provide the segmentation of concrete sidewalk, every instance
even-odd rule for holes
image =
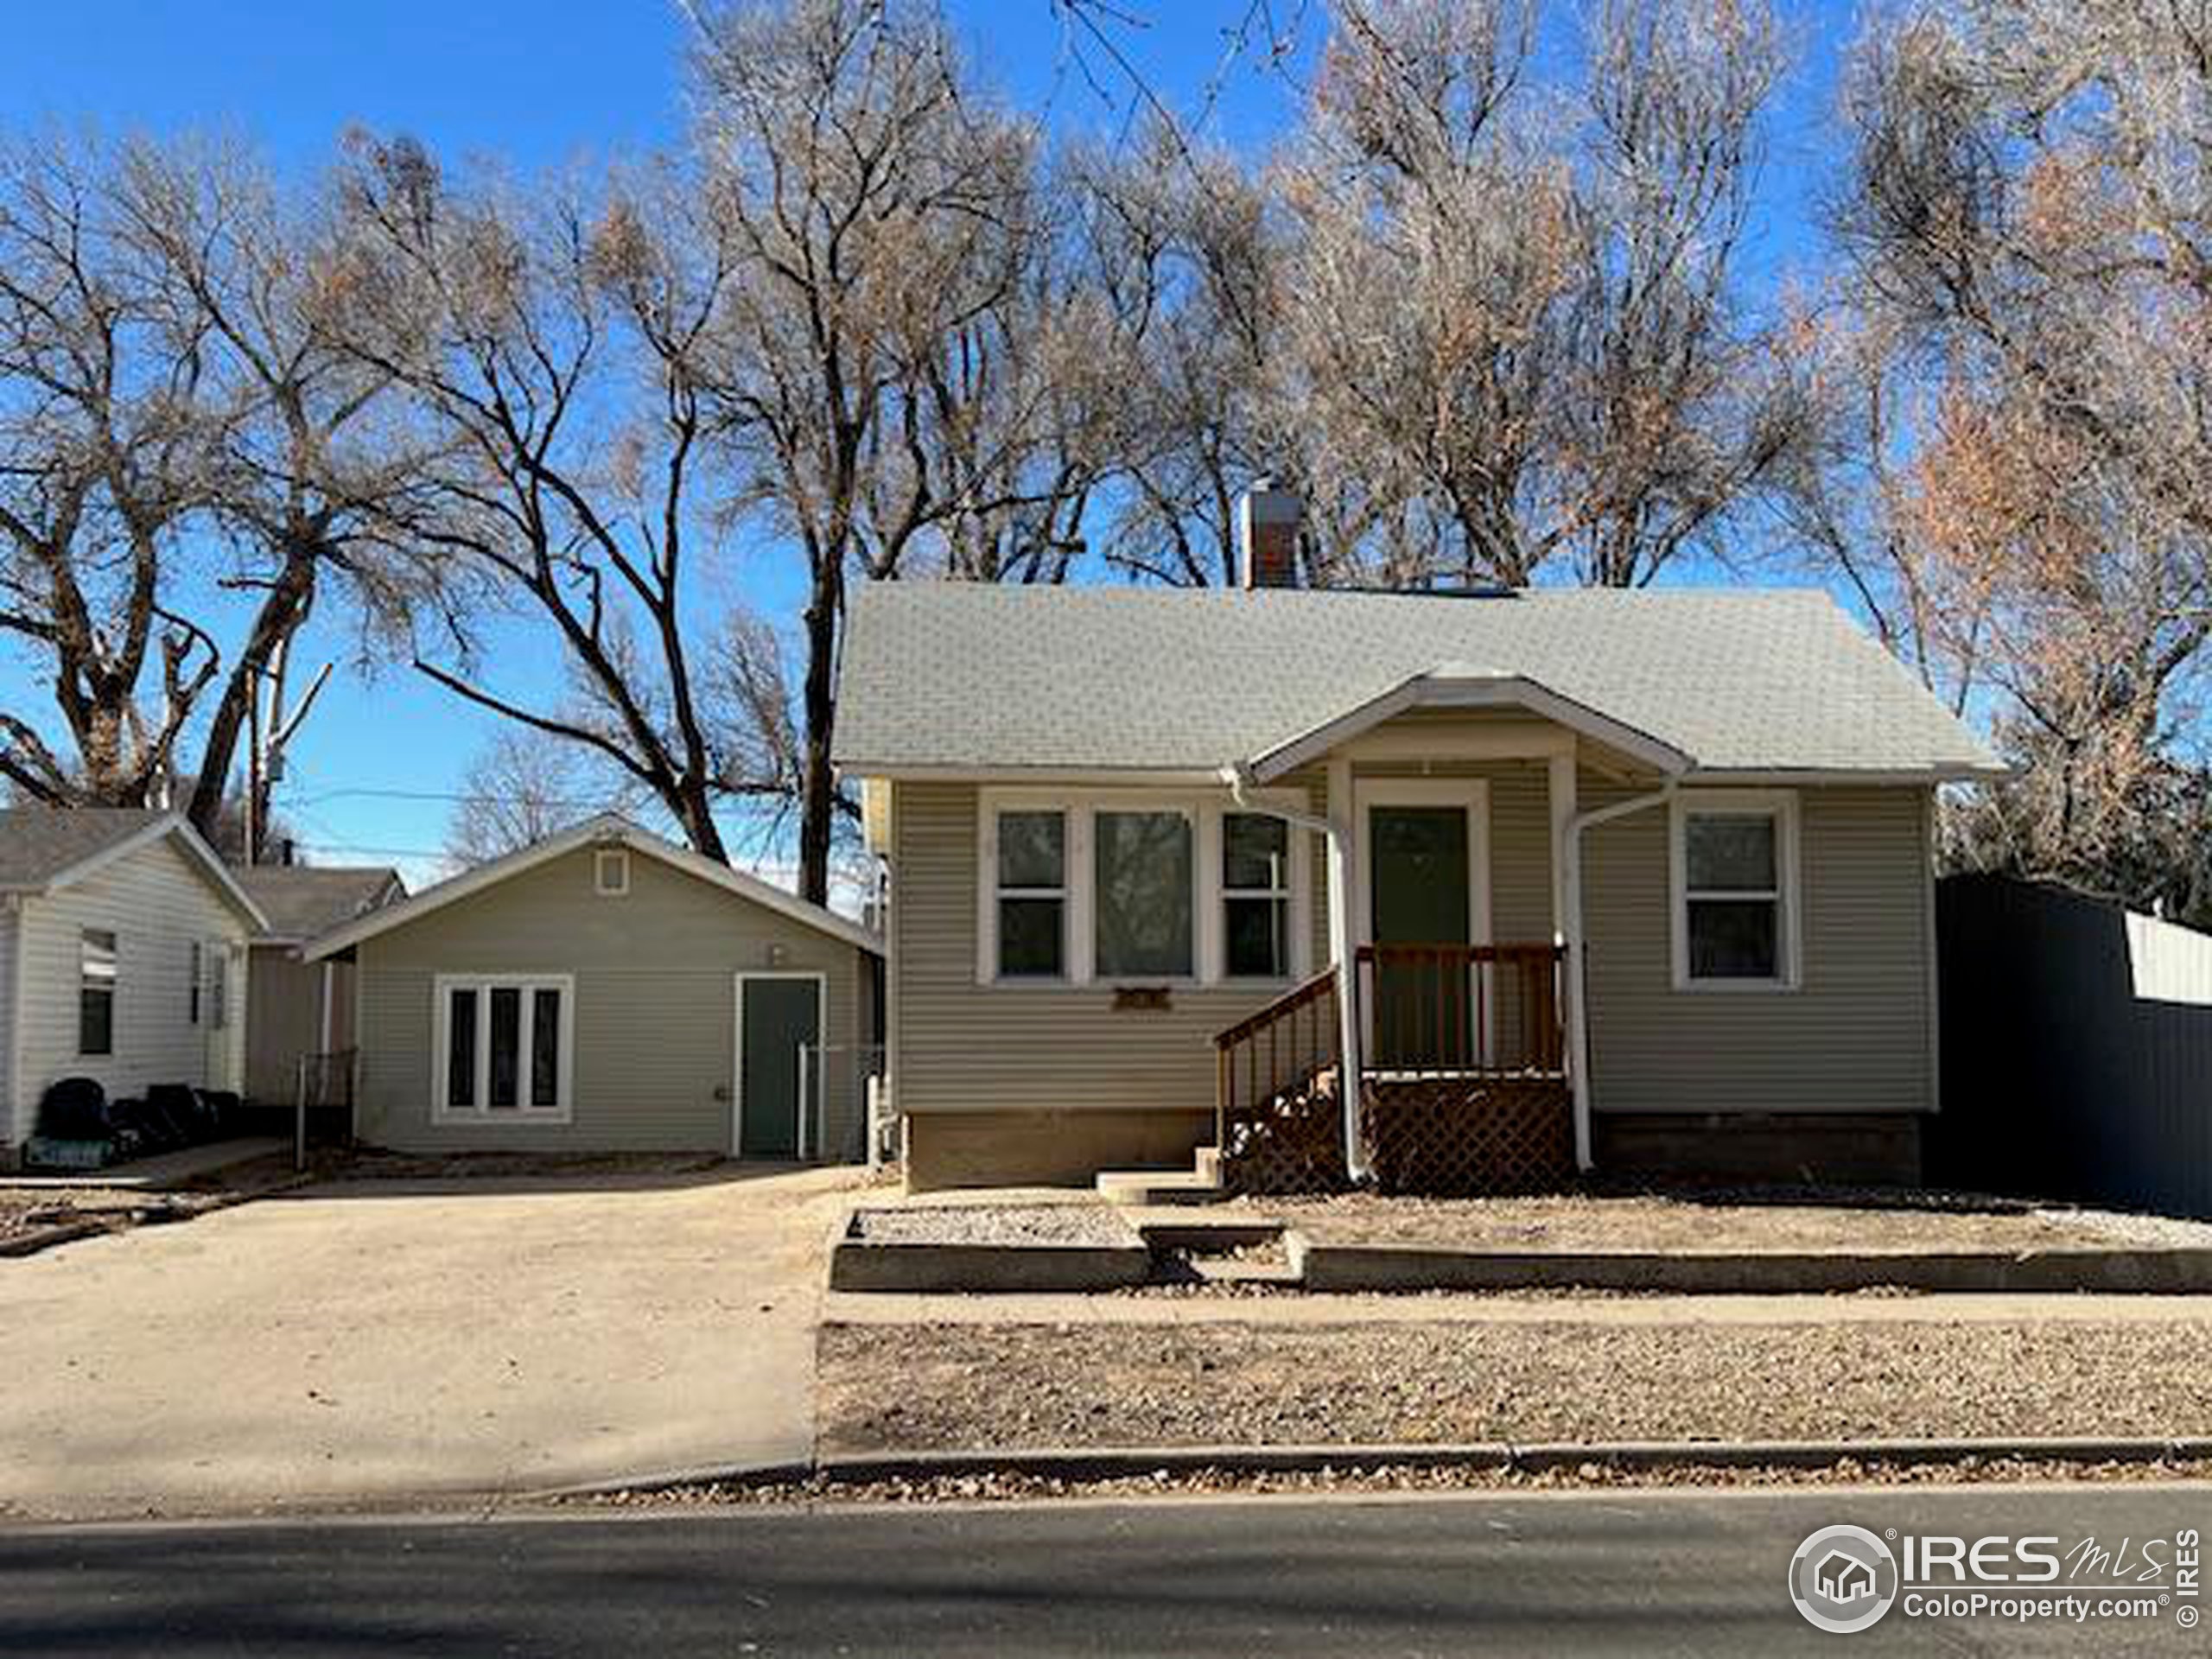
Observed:
[[[92,1239],[0,1266],[0,1328],[8,1332],[7,1386],[0,1390],[0,1512],[48,1516],[189,1510],[533,1488],[658,1467],[808,1457],[812,1451],[814,1329],[828,1227],[857,1176],[844,1170],[760,1173],[730,1169],[664,1181],[365,1183],[312,1188],[180,1224]]]
[[[2212,1296],[2044,1294],[1582,1296],[1423,1294],[1396,1295],[1299,1293],[1264,1295],[1144,1294],[1090,1295],[1012,1293],[972,1295],[830,1293],[822,1300],[823,1320],[855,1325],[1009,1324],[1136,1325],[1216,1324],[1303,1326],[1355,1324],[1599,1324],[1630,1325],[1893,1323],[2148,1322],[2212,1320]]]

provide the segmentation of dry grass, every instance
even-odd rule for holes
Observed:
[[[2019,1250],[2112,1244],[2113,1237],[2088,1222],[2064,1219],[2018,1205],[1991,1204],[1978,1207],[1908,1202],[1897,1197],[1764,1202],[1651,1196],[1568,1196],[1448,1200],[1380,1197],[1362,1193],[1333,1198],[1252,1200],[1250,1208],[1279,1218],[1319,1242],[1456,1245],[1468,1248],[1571,1251],[1663,1250],[1904,1249]]]
[[[1702,1325],[1438,1324],[1268,1327],[1230,1324],[1165,1325],[828,1325],[822,1332],[820,1417],[825,1445],[840,1451],[1002,1446],[1300,1443],[2192,1434],[2212,1432],[2212,1323],[1948,1325],[1932,1320],[1881,1324]]]

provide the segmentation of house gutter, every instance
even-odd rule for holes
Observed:
[[[1277,816],[1295,828],[1323,835],[1328,845],[1331,946],[1337,981],[1342,1143],[1347,1176],[1353,1183],[1365,1183],[1371,1173],[1357,1131],[1361,1071],[1355,977],[1357,967],[1351,940],[1347,873],[1352,868],[1350,828],[1338,821],[1271,803],[1254,804],[1248,797],[1252,780],[1248,765],[1234,762],[1222,767],[1218,776],[1239,809]]]
[[[1570,913],[1563,920],[1567,948],[1568,1004],[1571,1081],[1575,1155],[1579,1170],[1586,1173],[1593,1167],[1588,1020],[1586,1015],[1582,887],[1582,837],[1586,830],[1673,801],[1679,779],[1670,776],[1654,791],[1578,814],[1569,822],[1562,851],[1567,868],[1561,889]]]

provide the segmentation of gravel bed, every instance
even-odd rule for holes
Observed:
[[[1135,1246],[1141,1241],[1126,1217],[1103,1204],[1021,1205],[938,1205],[858,1210],[854,1217],[854,1236],[866,1243],[891,1244]]]
[[[124,1189],[79,1188],[44,1188],[36,1190],[0,1191],[0,1240],[10,1240],[89,1220],[116,1228],[149,1219],[169,1219],[193,1213],[198,1206],[190,1199]]]
[[[1936,1486],[2052,1481],[2135,1483],[2212,1479],[2212,1462],[2124,1462],[1967,1459],[1954,1462],[1891,1464],[1848,1459],[1819,1468],[1758,1465],[1727,1469],[1689,1465],[1630,1470],[1597,1462],[1535,1471],[1408,1465],[1351,1465],[1295,1471],[1251,1471],[1211,1468],[1082,1480],[1005,1472],[853,1482],[819,1476],[803,1481],[715,1481],[584,1495],[554,1500],[554,1506],[638,1510],[801,1504],[931,1504],[1090,1499],[1144,1499],[1237,1495],[1315,1497],[1339,1494],[1423,1494],[1473,1491],[1656,1490],[1713,1487]]]
[[[1456,1245],[1470,1248],[1550,1250],[2005,1249],[2094,1247],[2115,1242],[2107,1217],[1996,1202],[1978,1209],[1960,1205],[1907,1202],[1896,1194],[1830,1202],[1766,1202],[1654,1196],[1567,1196],[1453,1200],[1382,1197],[1361,1193],[1325,1198],[1252,1200],[1248,1206],[1304,1231],[1317,1242]]]
[[[1354,1325],[1272,1327],[1224,1324],[1103,1327],[1076,1325],[824,1325],[819,1343],[821,1440],[829,1450],[860,1452],[1005,1446],[1553,1441],[2194,1435],[2212,1432],[2212,1322],[1946,1324],[1932,1320],[1878,1325]]]
[[[2036,1213],[2091,1230],[2113,1243],[2152,1249],[2212,1249],[2212,1222],[2087,1209],[2048,1209]]]

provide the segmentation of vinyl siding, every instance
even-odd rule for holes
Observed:
[[[1588,832],[1585,881],[1593,1109],[1606,1113],[1922,1112],[1934,1106],[1926,791],[1913,788],[1826,786],[1799,788],[1802,984],[1795,991],[1676,991],[1672,987],[1669,810],[1656,806]],[[1585,810],[1637,793],[1585,771],[1577,787]]]
[[[67,1076],[97,1078],[111,1097],[138,1096],[151,1084],[175,1084],[235,1090],[243,1074],[248,985],[245,922],[172,840],[162,837],[60,893],[25,899],[18,924],[17,1124],[26,1138],[35,1126],[37,1102],[48,1084]],[[118,945],[113,1054],[99,1058],[77,1053],[81,932],[87,928],[114,931]],[[194,941],[230,948],[228,1024],[220,1028],[189,1020],[191,946]]]
[[[901,1112],[1211,1109],[1215,1090],[1212,1035],[1280,995],[1280,988],[1174,987],[1167,1011],[1116,1010],[1112,987],[986,986],[976,982],[978,790],[972,785],[899,781],[889,811],[893,873],[891,1005],[894,1103]],[[1313,866],[1313,963],[1327,961],[1323,911],[1326,865],[1317,847]],[[1316,779],[1292,781],[1315,799]]]
[[[16,1057],[15,1039],[17,934],[19,913],[16,906],[0,901],[0,1147],[20,1143],[29,1134],[29,1125],[17,1125],[14,1108]]]
[[[1668,812],[1656,809],[1589,831],[1585,879],[1595,1108],[1601,1111],[1918,1111],[1933,1104],[1924,790],[1857,786],[1800,790],[1803,986],[1789,994],[1676,992],[1672,988]],[[1272,1000],[1268,991],[1176,988],[1168,1012],[1116,1012],[1110,988],[997,987],[976,983],[977,789],[970,784],[898,781],[887,815],[894,876],[891,1003],[896,1108],[912,1113],[1056,1109],[1192,1110],[1212,1103],[1212,1034]],[[1476,776],[1488,783],[1491,932],[1497,941],[1549,941],[1554,936],[1548,776],[1543,761],[1360,764],[1356,778]],[[1637,792],[1587,768],[1577,779],[1582,810]],[[1325,861],[1316,839],[1313,963],[1326,963]],[[1301,779],[1319,809],[1319,779]]]
[[[541,865],[359,944],[355,990],[362,1087],[356,1130],[365,1141],[401,1149],[728,1150],[733,1143],[736,973],[770,970],[771,947],[782,948],[779,970],[825,974],[827,1038],[834,1051],[823,1103],[826,1155],[857,1156],[864,1109],[853,1065],[853,1044],[864,1039],[858,950],[632,850],[628,894],[605,898],[594,893],[590,849]],[[572,975],[575,981],[571,1122],[442,1125],[431,1122],[433,984],[438,974]]]
[[[290,1104],[296,1096],[298,1059],[324,1050],[321,1026],[321,988],[325,964],[301,962],[291,946],[264,944],[254,948],[248,1011],[246,1096],[262,1104]],[[349,978],[353,969],[344,963],[329,963],[340,981]],[[335,1012],[334,1030],[343,1033],[347,1014],[342,1004]],[[331,1046],[343,1046],[342,1035]]]

